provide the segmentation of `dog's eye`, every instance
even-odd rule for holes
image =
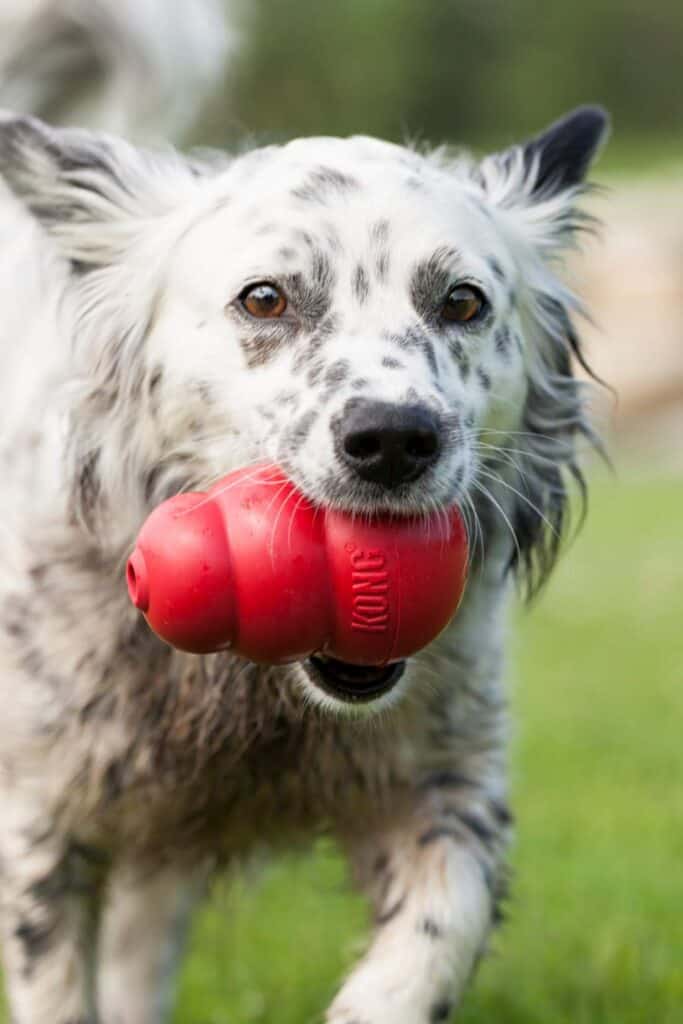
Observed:
[[[450,322],[465,323],[475,320],[481,315],[485,307],[485,300],[483,294],[475,287],[468,285],[460,285],[455,287],[450,291],[442,308],[441,314],[444,319]]]
[[[243,308],[252,316],[258,318],[276,318],[281,316],[287,308],[287,300],[283,293],[275,286],[266,282],[248,286],[240,295],[239,299]]]

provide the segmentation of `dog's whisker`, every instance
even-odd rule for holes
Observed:
[[[473,486],[482,493],[487,500],[496,508],[508,529],[512,539],[518,558],[522,557],[521,548],[516,533],[508,515],[495,497],[491,494],[489,489],[477,479],[473,479]]]

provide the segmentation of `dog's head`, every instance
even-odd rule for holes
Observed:
[[[571,358],[581,354],[570,316],[579,305],[555,274],[556,263],[588,220],[579,208],[585,173],[606,131],[606,115],[598,108],[580,108],[528,143],[482,160],[418,152],[366,138],[308,139],[255,151],[229,161],[144,155],[123,143],[74,132],[54,132],[33,119],[7,118],[0,125],[0,172],[52,236],[69,265],[74,317],[74,372],[83,383],[72,426],[73,501],[82,519],[108,544],[127,544],[151,505],[185,487],[205,485],[235,466],[266,456],[277,461],[315,502],[368,513],[386,509],[398,514],[428,512],[458,503],[466,514],[476,558],[486,553],[536,585],[552,566],[565,518],[566,474],[577,476],[576,439],[589,433]]]

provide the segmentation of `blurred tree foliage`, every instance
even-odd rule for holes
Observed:
[[[683,149],[683,0],[577,0],[561,3],[526,0],[245,0],[241,9],[242,47],[232,67],[223,96],[215,105],[202,133],[204,140],[225,145],[248,134],[262,142],[303,134],[369,133],[393,139],[460,140],[483,144],[516,138],[548,122],[575,104],[598,100],[611,110],[620,137],[679,135]]]

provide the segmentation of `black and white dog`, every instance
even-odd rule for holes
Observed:
[[[604,111],[585,106],[528,143],[482,160],[418,152],[368,138],[313,138],[215,160],[143,153],[114,138],[51,128],[29,117],[5,115],[0,122],[0,175],[35,222],[2,236],[0,350],[0,683],[2,695],[0,889],[7,984],[14,1024],[154,1024],[164,1019],[182,926],[211,868],[265,844],[275,849],[326,829],[339,840],[377,914],[372,943],[326,1013],[329,1024],[426,1024],[448,1020],[485,945],[505,889],[504,857],[511,826],[505,774],[504,642],[511,579],[516,573],[534,588],[552,568],[567,516],[567,478],[578,479],[577,441],[592,437],[571,363],[581,352],[571,319],[579,303],[555,273],[588,218],[580,209],[586,171],[607,130]],[[203,488],[227,471],[264,457],[278,461],[313,501],[351,510],[420,513],[460,504],[468,521],[473,559],[465,601],[449,629],[403,667],[357,673],[324,657],[268,670],[227,654],[199,657],[176,653],[155,638],[128,602],[122,567],[138,529],[153,505],[182,488]]]

